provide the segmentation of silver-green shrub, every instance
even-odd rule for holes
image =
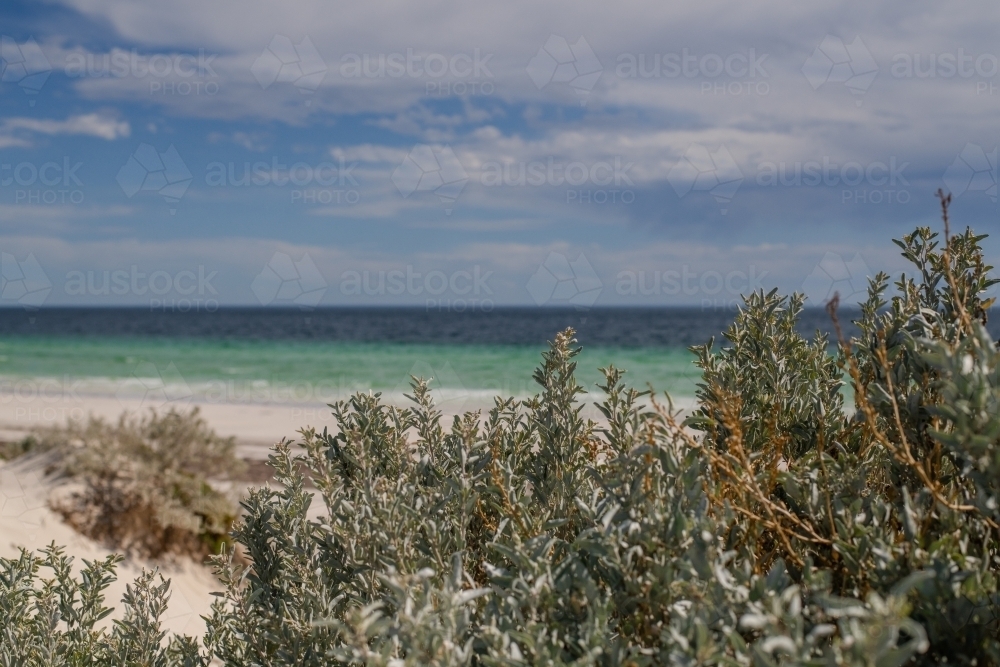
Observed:
[[[114,621],[110,632],[102,622],[113,610],[104,606],[104,592],[114,579],[115,565],[123,559],[119,556],[110,556],[100,561],[85,561],[77,576],[73,574],[73,559],[53,544],[35,556],[22,549],[18,558],[0,560],[0,667],[102,667],[108,665],[155,667],[191,667],[204,664],[193,638],[173,636],[167,643],[159,620],[167,608],[169,583],[151,572],[145,573],[126,589],[123,618]]]
[[[805,340],[794,328],[804,300],[764,292],[749,295],[717,352],[711,344],[693,350],[703,373],[696,410],[683,423],[668,401],[627,387],[621,370],[605,368],[599,404],[601,424],[581,418],[585,390],[575,380],[576,341],[570,329],[556,336],[534,377],[541,390],[532,400],[498,399],[488,414],[468,413],[445,425],[425,381],[415,378],[409,410],[385,405],[376,393],[333,404],[336,432],[303,430],[300,445],[283,441],[271,456],[277,487],[252,490],[233,535],[249,565],[227,550],[215,560],[225,590],[210,612],[200,657],[182,640],[137,665],[217,660],[225,665],[848,665],[890,667],[909,664],[1000,665],[1000,507],[1000,383],[1000,354],[983,326],[990,304],[982,295],[994,283],[972,231],[950,238],[945,218],[945,240],[922,228],[898,242],[918,273],[898,281],[898,294],[886,302],[887,276],[873,278],[854,341]],[[132,615],[118,626],[143,655],[153,655],[154,604],[131,604]],[[0,589],[2,609],[45,596],[24,576]],[[21,637],[32,637],[37,623],[17,625]],[[845,383],[850,383],[853,409],[845,408]]]
[[[80,482],[80,489],[54,506],[68,522],[83,533],[129,553],[156,557],[167,552],[201,555],[218,552],[220,544],[226,540],[237,513],[236,500],[210,485],[210,480],[231,478],[243,466],[235,453],[235,439],[217,436],[196,409],[186,412],[174,409],[137,416],[124,414],[114,424],[95,417],[42,431],[34,435],[33,448],[52,452],[58,472]]]

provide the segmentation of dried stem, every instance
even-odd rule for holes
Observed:
[[[837,314],[839,298],[836,294],[828,305],[827,309],[831,317],[842,349],[849,364],[851,375],[855,382],[855,402],[865,417],[866,424],[874,438],[899,462],[913,469],[935,500],[950,510],[962,512],[980,512],[975,506],[954,503],[946,498],[939,484],[929,476],[926,470],[913,455],[904,431],[893,384],[884,341],[880,339],[876,354],[887,381],[888,393],[893,412],[893,418],[902,443],[902,449],[893,443],[878,426],[875,411],[867,396],[867,386],[862,383],[856,361],[851,352],[851,347],[844,338]],[[984,516],[985,520],[992,526],[997,527],[994,521]]]

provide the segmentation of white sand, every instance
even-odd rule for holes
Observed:
[[[143,401],[137,398],[121,398],[104,395],[77,395],[63,397],[42,403],[38,400],[20,401],[15,397],[0,406],[0,439],[16,440],[28,434],[32,429],[65,424],[68,419],[85,419],[89,413],[114,422],[123,412],[142,413],[152,409],[165,410],[172,407],[185,410],[197,406],[210,426],[223,436],[235,436],[241,447],[248,449],[247,455],[258,451],[260,458],[266,458],[266,450],[283,437],[296,438],[298,429],[304,426],[314,426],[321,430],[323,426],[332,427],[334,422],[329,408],[325,405],[289,404],[221,403],[186,401],[157,402]]]
[[[69,418],[82,419],[91,414],[113,421],[123,412],[142,413],[152,409],[163,410],[173,407],[186,410],[197,406],[208,423],[222,436],[235,436],[242,457],[266,459],[269,448],[282,438],[297,439],[299,429],[309,426],[321,431],[325,427],[335,431],[335,421],[328,406],[321,403],[297,403],[289,402],[251,403],[219,402],[191,399],[173,401],[141,399],[137,397],[102,394],[84,394],[64,393],[45,397],[29,396],[24,398],[8,393],[0,401],[0,440],[17,441],[34,429],[56,425],[64,425]],[[452,417],[466,410],[482,410],[484,414],[493,406],[493,400],[484,396],[474,396],[442,401],[439,406],[446,424],[450,424]],[[603,422],[602,414],[588,402],[582,416]],[[402,396],[384,396],[384,402],[400,406],[413,405]],[[677,407],[691,407],[686,402]]]
[[[48,507],[48,500],[56,485],[55,481],[44,473],[46,457],[29,456],[4,464],[0,461],[0,556],[11,558],[17,556],[19,546],[32,550],[40,549],[53,541],[75,559],[74,566],[78,569],[84,560],[101,560],[112,552],[75,531]],[[120,601],[125,589],[143,570],[158,567],[163,576],[171,580],[171,596],[162,627],[169,632],[202,636],[206,627],[200,615],[207,614],[213,599],[211,593],[222,588],[209,569],[188,559],[181,559],[175,562],[158,562],[131,559],[117,565],[117,579],[105,593],[105,605],[116,608],[110,619],[120,618],[123,608]],[[50,576],[43,568],[41,576]]]

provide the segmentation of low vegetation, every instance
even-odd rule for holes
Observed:
[[[127,553],[155,557],[168,553],[198,555],[215,554],[228,538],[238,507],[229,493],[213,487],[212,482],[230,479],[242,469],[242,462],[235,457],[235,439],[219,437],[207,424],[196,409],[186,413],[172,409],[163,413],[152,412],[141,416],[122,415],[115,424],[94,417],[34,435],[33,449],[53,452],[56,470],[77,483],[75,492],[56,501],[54,508],[82,533]]]
[[[183,637],[162,648],[157,622],[169,593],[149,575],[136,582],[125,600],[127,615],[108,635],[93,629],[113,560],[91,565],[80,581],[70,580],[58,550],[1,562],[0,615],[17,620],[0,630],[0,665],[26,664],[257,665],[858,665],[1000,665],[1000,353],[984,327],[991,279],[977,237],[970,231],[951,237],[944,198],[945,238],[923,227],[897,242],[916,270],[900,279],[890,300],[886,274],[872,279],[854,341],[805,340],[793,327],[804,299],[760,292],[749,296],[717,351],[711,343],[694,350],[703,373],[696,410],[683,422],[667,400],[626,387],[622,370],[605,368],[601,403],[603,426],[580,418],[584,389],[575,382],[576,341],[571,329],[556,336],[534,377],[541,391],[531,400],[498,399],[489,414],[470,413],[444,425],[425,382],[415,379],[410,409],[382,405],[379,395],[359,395],[332,406],[337,432],[303,430],[299,444],[279,443],[270,461],[281,489],[257,488],[243,501],[244,515],[232,533],[250,562],[242,566],[227,546],[215,561],[225,591],[207,616],[208,631],[199,644]],[[311,503],[324,503],[318,520],[306,518]],[[844,407],[845,382],[852,388],[853,408]]]

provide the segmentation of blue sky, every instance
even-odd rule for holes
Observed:
[[[855,300],[867,274],[905,268],[890,240],[920,225],[937,225],[936,188],[954,191],[954,223],[992,234],[1000,218],[996,201],[1000,50],[996,46],[1000,9],[995,3],[844,3],[820,8],[796,2],[676,3],[509,2],[504,4],[371,2],[342,7],[324,3],[68,0],[61,2],[6,2],[0,11],[4,69],[0,90],[0,251],[4,252],[2,305],[141,305],[170,310],[235,305],[413,305],[452,309],[523,305],[692,305],[710,308],[731,305],[749,288],[803,289],[817,306],[835,289]]]

